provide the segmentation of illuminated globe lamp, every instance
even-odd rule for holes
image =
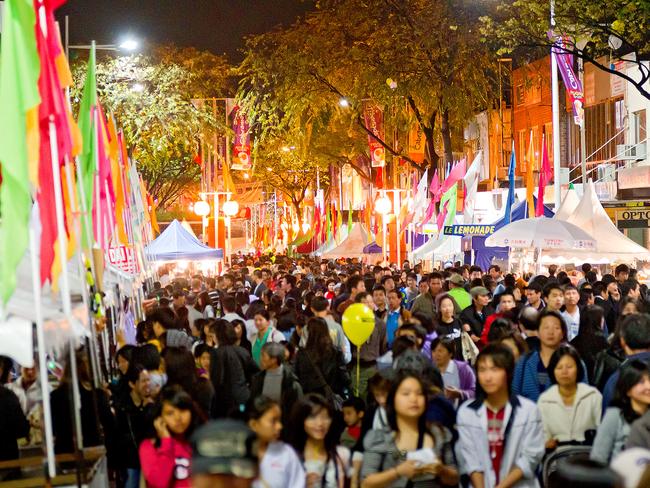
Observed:
[[[224,201],[223,207],[222,205],[224,215],[228,217],[232,217],[236,215],[239,211],[239,205],[237,201],[233,200],[229,200],[225,202]]]
[[[209,215],[211,210],[210,205],[209,203],[203,200],[196,202],[193,207],[193,210],[196,215],[201,217],[205,217]]]
[[[380,214],[385,215],[391,213],[392,209],[392,203],[390,199],[385,194],[378,198],[375,202],[375,211]]]

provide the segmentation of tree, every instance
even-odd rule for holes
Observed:
[[[454,141],[459,144],[463,124],[478,111],[488,108],[491,100],[492,74],[492,59],[477,30],[478,15],[458,1],[426,0],[339,0],[321,2],[318,10],[288,28],[256,36],[248,40],[245,58],[238,71],[242,78],[239,95],[252,117],[254,127],[263,139],[267,134],[285,130],[306,130],[310,127],[337,131],[337,137],[346,135],[355,141],[347,147],[363,147],[367,153],[367,138],[370,131],[363,118],[364,101],[369,99],[383,108],[387,135],[380,141],[387,153],[405,160],[422,172],[428,163],[437,167],[441,146],[445,161],[451,161]],[[425,136],[428,162],[420,165],[409,157],[404,136],[414,123],[419,125]],[[393,129],[397,129],[402,136],[393,139]],[[346,99],[348,107],[339,106],[340,99]]]
[[[300,139],[275,138],[271,139],[267,138],[264,143],[258,149],[258,159],[264,160],[265,164],[256,164],[254,176],[282,193],[292,205],[295,211],[298,221],[302,221],[302,204],[305,198],[307,189],[314,184],[320,172],[321,183],[326,187],[329,180],[327,170],[327,166],[320,161],[306,156],[305,146]]]
[[[650,2],[643,0],[563,0],[555,2],[555,34],[565,39],[564,51],[592,64],[599,69],[624,79],[632,84],[645,97],[650,99],[650,90],[647,83],[650,79]],[[483,32],[503,53],[515,51],[521,55],[537,58],[549,51],[553,43],[548,34],[550,27],[550,0],[516,0],[502,3],[494,16],[484,18]],[[603,58],[611,55],[636,66],[635,72],[617,71]]]
[[[200,167],[195,161],[200,134],[218,129],[224,129],[221,119],[215,119],[208,108],[203,109],[191,103],[194,97],[221,96],[227,92],[231,74],[224,58],[192,49],[181,49],[171,46],[162,46],[152,50],[150,54],[124,57],[104,57],[97,63],[97,82],[99,97],[107,113],[113,113],[119,126],[123,128],[128,146],[148,189],[160,208],[165,208],[174,203],[175,199],[200,178]],[[86,67],[81,63],[74,66],[75,86],[72,99],[82,90]]]

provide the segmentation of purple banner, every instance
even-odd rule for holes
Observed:
[[[572,54],[565,52],[565,44],[561,39],[555,42],[556,47],[552,49],[553,54],[556,58],[560,73],[568,93],[574,116],[574,121],[578,126],[582,126],[584,119],[584,94],[582,85],[573,68],[573,58]]]

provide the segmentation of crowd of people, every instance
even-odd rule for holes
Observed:
[[[647,287],[637,280],[635,271],[622,263],[610,274],[584,265],[570,274],[551,265],[545,275],[503,274],[496,264],[487,269],[455,263],[425,274],[420,264],[397,267],[367,266],[351,260],[323,261],[276,256],[244,257],[220,277],[176,275],[165,269],[148,295],[146,320],[119,335],[121,344],[114,357],[115,379],[105,388],[93,388],[86,354],[81,350],[76,357],[84,445],[106,445],[111,472],[117,486],[157,488],[203,486],[416,488],[446,486],[488,488],[555,486],[650,487],[650,375],[650,322]],[[1,459],[17,458],[17,439],[30,435],[30,412],[38,402],[35,371],[26,367],[12,383],[13,364],[0,362]],[[51,393],[56,452],[71,452],[73,427],[69,411],[70,367],[66,367],[60,383]],[[371,335],[359,348],[350,342],[341,325],[346,309],[357,302],[372,309],[376,321]]]

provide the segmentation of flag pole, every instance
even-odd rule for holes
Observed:
[[[65,239],[66,233],[64,222],[64,216],[59,157],[57,141],[57,131],[54,123],[51,119],[49,122],[49,137],[55,201],[55,208],[56,212],[59,253],[61,257],[61,273],[60,277],[61,283],[60,291],[63,307],[63,311],[67,321],[71,322],[74,318],[72,314],[71,298],[67,264],[67,240]],[[77,441],[78,449],[82,449],[83,443],[80,413],[81,405],[76,364],[76,348],[74,343],[74,339],[70,339],[70,359],[71,363],[73,399],[75,423],[75,432]]]
[[[46,359],[41,296],[40,278],[40,269],[39,256],[36,245],[37,239],[34,224],[33,211],[32,217],[29,227],[30,258],[32,270],[32,285],[34,296],[33,307],[34,305],[35,315],[38,362],[43,411],[43,424],[45,439],[45,453],[47,460],[47,472],[50,479],[56,477],[56,467],[54,450],[51,409],[47,365]]]

